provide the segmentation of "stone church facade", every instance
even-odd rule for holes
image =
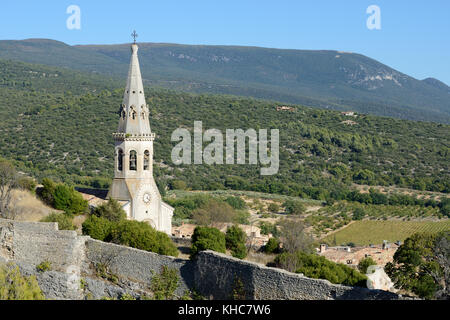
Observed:
[[[107,197],[118,200],[127,214],[128,219],[147,222],[153,227],[170,235],[172,218],[174,209],[169,205],[163,202],[153,176],[153,142],[156,135],[151,131],[149,119],[149,110],[145,98],[138,57],[138,47],[134,42],[131,46],[132,54],[124,96],[119,112],[119,123],[117,132],[113,134],[115,145],[114,179]]]

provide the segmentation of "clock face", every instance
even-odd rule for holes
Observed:
[[[150,202],[151,198],[150,193],[146,192],[145,194],[144,192],[143,199],[144,203],[148,203],[147,204]]]

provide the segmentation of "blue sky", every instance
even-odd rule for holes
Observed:
[[[229,0],[225,1],[205,0],[132,0],[122,1],[86,0],[46,0],[34,1],[16,0],[12,1],[2,1],[0,15],[0,39],[50,38],[70,44],[117,44],[131,41],[130,33],[135,28],[139,35],[138,42],[162,42],[192,44],[240,45],[296,49],[325,49],[355,52],[366,55],[420,80],[430,76],[450,84],[450,0],[411,1],[401,0],[276,0]],[[65,24],[70,15],[65,12],[69,5],[78,5],[81,10],[81,30],[68,30]],[[381,30],[369,30],[365,23],[370,15],[365,12],[369,5],[377,5],[381,11]]]

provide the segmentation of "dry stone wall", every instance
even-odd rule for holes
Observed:
[[[125,294],[137,297],[148,292],[153,275],[160,272],[164,265],[179,271],[180,281],[176,294],[181,297],[187,290],[194,290],[207,298],[216,299],[230,299],[234,294],[251,299],[400,299],[398,295],[384,291],[335,285],[325,280],[312,279],[282,270],[238,259],[211,251],[200,252],[195,260],[187,260],[170,257],[119,245],[98,241],[85,236],[79,236],[73,231],[59,231],[56,223],[31,223],[0,219],[0,262],[14,261],[25,275],[36,275],[39,285],[48,299],[75,299],[111,297],[118,298]],[[117,281],[106,280],[98,275],[96,268],[99,264],[106,266]],[[45,272],[36,272],[36,266],[44,261],[50,261],[52,270]]]
[[[104,242],[92,239],[86,240],[86,259],[83,268],[83,272],[91,276],[96,264],[104,264],[110,271],[110,272],[119,278],[149,286],[154,273],[160,273],[163,266],[167,266],[178,271],[180,277],[179,286],[175,294],[181,296],[193,286],[193,264],[191,261],[158,254],[132,248]]]
[[[211,251],[204,251],[199,254],[195,266],[195,278],[194,282],[200,292],[207,297],[213,299],[229,299],[234,295],[243,296],[247,299],[270,300],[286,299],[301,300],[357,299],[383,299],[387,300],[398,299],[398,295],[386,291],[370,290],[365,288],[336,285],[326,280],[308,278],[301,275],[274,268],[270,268],[262,265],[237,259],[229,256]]]

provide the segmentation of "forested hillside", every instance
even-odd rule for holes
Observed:
[[[450,126],[442,124],[418,122],[363,115],[349,117],[337,112],[292,105],[292,111],[276,111],[279,103],[232,96],[180,93],[162,89],[146,88],[146,95],[151,114],[150,123],[155,135],[155,172],[159,186],[171,185],[174,180],[183,180],[189,188],[206,190],[226,188],[267,192],[321,199],[335,197],[344,190],[350,190],[353,183],[373,185],[389,185],[449,193],[450,189],[449,159],[450,155]],[[118,111],[123,95],[122,83],[96,75],[89,75],[64,69],[0,60],[0,156],[14,161],[20,169],[39,178],[48,177],[81,185],[107,187],[112,177],[114,143],[111,135],[116,129],[118,122]],[[280,171],[274,176],[260,176],[258,165],[191,165],[175,166],[170,159],[171,151],[176,143],[170,141],[171,134],[176,128],[183,127],[193,130],[194,120],[203,120],[203,129],[216,128],[221,130],[230,129],[266,128],[280,130]]]
[[[148,85],[197,93],[218,93],[253,97],[328,109],[345,110],[349,109],[364,113],[406,119],[431,121],[450,123],[450,94],[447,86],[435,79],[418,80],[366,56],[355,53],[330,50],[286,50],[254,47],[187,45],[156,43],[140,43],[139,55],[143,77]],[[125,78],[128,68],[130,49],[128,44],[120,45],[105,45],[71,46],[61,42],[45,39],[29,39],[20,41],[0,41],[0,58],[69,68],[91,73],[97,73]]]

